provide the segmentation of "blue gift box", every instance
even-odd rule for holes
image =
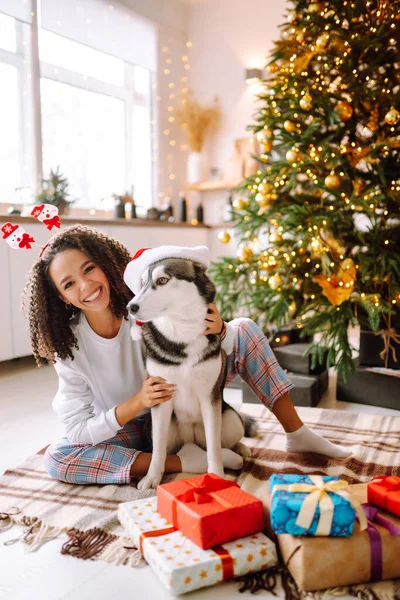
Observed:
[[[320,520],[321,510],[321,504],[317,503],[314,514],[309,513],[310,525],[306,528],[296,523],[300,512],[306,499],[311,494],[304,492],[290,491],[286,489],[273,489],[277,486],[295,484],[308,484],[314,486],[315,482],[308,475],[286,474],[273,474],[270,479],[271,508],[270,510],[272,527],[276,534],[288,533],[295,536],[304,536],[327,535],[335,537],[347,537],[352,535],[355,519],[355,511],[352,505],[348,500],[337,493],[327,491],[330,501],[325,497],[328,507],[322,506],[325,521],[331,522],[329,532],[322,533],[317,531]],[[339,477],[331,476],[319,476],[317,480],[324,482],[339,481]]]

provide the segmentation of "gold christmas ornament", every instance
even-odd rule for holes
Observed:
[[[273,275],[268,279],[268,283],[271,288],[271,289],[276,290],[282,286],[282,280],[280,276],[278,275]]]
[[[307,93],[301,98],[299,102],[300,106],[302,109],[307,111],[311,109],[312,107],[312,97]]]
[[[227,231],[223,231],[218,234],[218,239],[221,243],[226,244],[227,244],[231,241],[231,237],[229,233]]]
[[[325,33],[324,33],[318,37],[316,41],[316,49],[320,51],[326,48],[329,42],[329,34]]]
[[[272,74],[277,73],[275,72],[279,71],[279,65],[275,63],[272,64],[268,66],[268,71]]]
[[[253,256],[253,251],[251,247],[247,245],[240,245],[237,252],[237,256],[241,262],[246,263],[250,262],[250,261]]]
[[[384,118],[386,123],[389,125],[393,126],[397,124],[399,122],[400,118],[400,112],[393,108],[391,108],[386,114]]]
[[[271,183],[267,182],[263,182],[258,185],[258,191],[264,194],[268,194],[269,193],[273,190],[273,186]]]
[[[326,186],[330,189],[337,189],[340,185],[341,181],[339,177],[338,176],[334,174],[330,174],[325,178],[324,182]]]
[[[286,159],[290,165],[298,161],[299,159],[299,151],[296,149],[292,148],[291,150],[287,151],[286,155]]]
[[[269,241],[272,243],[277,243],[282,241],[282,234],[278,231],[274,231],[276,232],[271,232],[269,236]]]
[[[308,12],[311,13],[319,12],[320,11],[322,7],[321,3],[310,3],[308,7]]]
[[[263,144],[263,148],[264,152],[270,152],[272,150],[273,144],[270,140]]]
[[[289,305],[288,310],[288,312],[291,317],[293,317],[295,314],[297,310],[297,306],[295,302],[294,301]]]
[[[270,140],[273,134],[272,130],[267,128],[263,129],[258,132],[257,131],[256,137],[257,141],[261,144],[267,144]]]
[[[286,120],[283,125],[283,126],[285,130],[286,131],[290,133],[295,131],[296,129],[296,124],[289,120]]]
[[[270,198],[266,195],[260,192],[258,192],[255,197],[255,200],[257,204],[261,207],[263,207],[268,206]]]
[[[248,202],[248,201],[242,198],[237,198],[233,201],[232,205],[235,210],[240,211],[244,209],[247,206]]]
[[[349,102],[340,102],[336,105],[335,110],[339,115],[342,121],[346,121],[350,119],[353,114],[353,108]]]
[[[303,31],[300,31],[296,36],[296,41],[301,44],[303,43],[305,36]]]
[[[289,12],[288,10],[287,20],[289,23],[293,23],[296,19],[297,18],[297,14],[295,10],[290,10]]]

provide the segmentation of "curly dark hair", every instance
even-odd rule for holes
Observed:
[[[38,366],[60,359],[73,358],[73,348],[78,349],[78,344],[70,326],[71,316],[81,311],[74,306],[67,310],[49,275],[49,267],[57,254],[68,249],[78,249],[102,269],[110,283],[110,302],[111,308],[116,317],[128,318],[127,304],[132,298],[132,293],[126,285],[123,279],[124,270],[131,257],[127,248],[116,240],[92,228],[81,225],[73,225],[56,234],[44,248],[40,256],[29,272],[27,282],[24,288],[22,300],[24,311],[28,318],[32,350]]]

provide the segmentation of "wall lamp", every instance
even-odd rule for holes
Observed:
[[[250,68],[245,70],[245,76],[246,84],[251,85],[257,83],[258,83],[263,79],[265,79],[268,73],[265,69],[254,68]]]

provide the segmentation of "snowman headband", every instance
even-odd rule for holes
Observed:
[[[34,238],[20,226],[7,221],[0,229],[3,235],[3,239],[7,242],[9,246],[15,249],[24,249],[28,250],[32,249],[32,245],[40,246],[41,250],[38,258],[40,258],[44,250],[47,246],[49,242],[46,243],[43,247],[35,242]],[[43,223],[50,232],[53,227],[60,228],[61,222],[58,213],[58,208],[50,204],[42,204],[40,205],[36,205],[31,212],[31,216]]]

